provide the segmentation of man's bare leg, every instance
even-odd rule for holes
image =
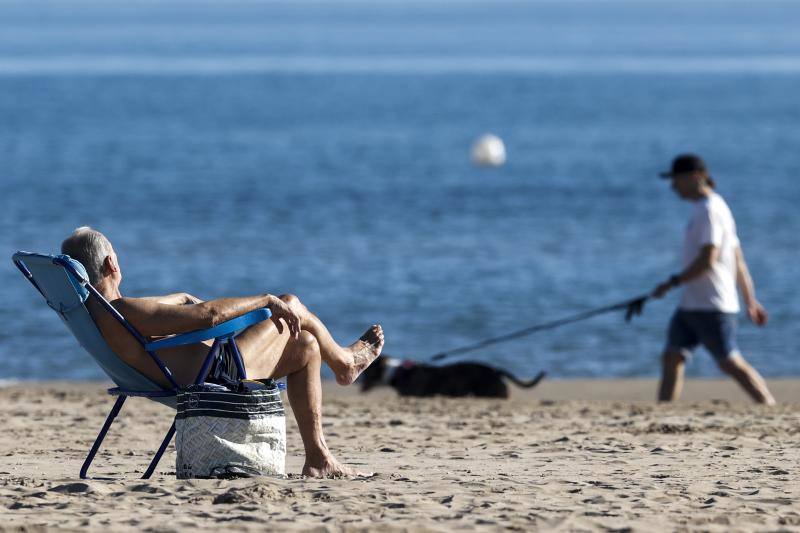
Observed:
[[[768,405],[775,405],[775,400],[768,388],[764,380],[757,370],[747,363],[745,359],[738,352],[732,354],[725,360],[718,361],[719,367],[725,372],[734,378],[756,402]]]
[[[357,340],[349,346],[343,347],[337,343],[320,319],[306,308],[295,295],[287,294],[279,298],[291,306],[300,316],[301,328],[311,333],[316,339],[319,345],[319,351],[323,359],[334,373],[337,383],[344,385],[352,384],[356,379],[380,354],[384,343],[384,335],[381,326],[373,325]]]
[[[268,320],[252,326],[237,337],[237,343],[245,360],[245,366],[249,377],[287,377],[287,393],[304,445],[306,456],[303,474],[316,477],[354,476],[362,474],[342,465],[333,457],[324,439],[321,422],[321,383],[320,370],[322,357],[317,339],[309,330],[302,330],[298,339],[291,338],[287,326],[280,332],[272,321]]]
[[[321,360],[317,341],[311,333],[303,330],[298,339],[289,339],[285,349],[274,371],[270,377],[279,378],[286,376],[288,398],[298,425],[305,450],[305,463],[301,474],[312,477],[353,477],[361,473],[338,462],[328,448],[324,438],[321,421],[322,415],[321,399],[322,395],[320,374]]]
[[[289,304],[300,317],[301,329],[313,335],[317,341],[321,357],[333,371],[338,383],[342,385],[350,385],[358,377],[381,352],[384,342],[383,329],[378,325],[370,326],[362,337],[349,346],[343,347],[336,342],[319,318],[312,313],[293,295],[284,295],[279,298]],[[251,369],[261,369],[265,364],[270,372],[274,369],[288,339],[288,333],[284,323],[283,332],[279,333],[272,321],[268,320],[250,327],[237,338],[237,343],[244,354],[254,354],[253,360],[247,362],[248,374]],[[269,375],[262,372],[258,375]]]
[[[683,354],[679,351],[668,349],[662,355],[662,373],[658,396],[658,401],[663,402],[668,402],[677,400],[680,396],[682,391],[684,377],[685,358]]]

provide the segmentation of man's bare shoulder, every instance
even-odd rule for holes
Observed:
[[[115,310],[128,322],[134,324],[142,313],[142,309],[136,298],[119,297],[121,298],[111,299],[107,300],[111,307]],[[112,313],[100,302],[91,298],[87,303],[90,312],[97,322],[101,329],[111,327],[120,326],[118,320],[114,318]]]

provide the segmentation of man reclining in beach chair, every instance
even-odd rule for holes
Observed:
[[[322,322],[293,295],[274,296],[269,294],[204,301],[185,293],[139,298],[124,297],[120,291],[122,275],[117,257],[109,240],[101,233],[88,227],[80,227],[62,243],[62,252],[81,262],[85,267],[91,283],[104,298],[145,337],[162,337],[211,327],[254,310],[266,307],[272,312],[271,319],[248,327],[236,339],[249,376],[260,378],[286,378],[288,397],[301,434],[306,456],[302,474],[315,477],[352,476],[361,474],[339,463],[327,447],[322,431],[321,414],[321,383],[320,370],[322,360],[332,369],[339,385],[350,385],[380,353],[385,342],[381,326],[373,325],[354,344],[344,347],[336,343]],[[114,352],[125,362],[156,383],[169,388],[163,373],[137,340],[98,302],[89,297],[86,304],[102,335]],[[205,343],[164,348],[157,353],[170,369],[175,380],[180,386],[192,384],[209,350]],[[239,379],[237,367],[229,350],[221,350],[207,376],[220,378]]]

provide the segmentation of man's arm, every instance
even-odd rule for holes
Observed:
[[[172,305],[184,305],[201,303],[204,301],[187,293],[174,293],[169,295],[146,297],[140,298],[138,299],[152,301],[163,304]]]
[[[283,319],[288,326],[292,336],[298,337],[300,329],[299,315],[280,299],[270,294],[256,296],[218,299],[195,304],[177,305],[159,302],[156,298],[121,298],[111,303],[143,335],[149,337],[172,335],[200,329],[210,328],[259,308],[268,307],[272,314],[271,318],[281,332],[283,327],[279,319]]]
[[[658,285],[652,293],[654,297],[659,298],[663,297],[668,291],[684,283],[700,276],[709,270],[718,256],[719,252],[718,248],[712,244],[708,244],[702,248],[699,254],[687,268],[682,272],[669,278],[665,281]]]
[[[768,320],[768,315],[765,309],[758,301],[755,296],[755,290],[753,281],[744,258],[743,252],[740,246],[736,248],[737,283],[742,294],[747,310],[748,315],[752,322],[759,326],[765,325]]]

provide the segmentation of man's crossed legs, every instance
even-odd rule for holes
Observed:
[[[351,345],[344,347],[337,344],[323,323],[293,295],[284,295],[280,297],[300,318],[300,334],[296,337],[291,336],[288,327],[282,322],[281,329],[272,321],[266,321],[250,327],[236,338],[249,375],[262,377],[287,378],[287,394],[302,437],[306,456],[302,474],[307,476],[320,477],[355,476],[363,474],[341,464],[328,449],[322,432],[321,385],[320,369],[323,361],[330,367],[340,385],[350,385],[361,374],[380,353],[384,344],[384,334],[380,325],[373,325],[357,340]]]

